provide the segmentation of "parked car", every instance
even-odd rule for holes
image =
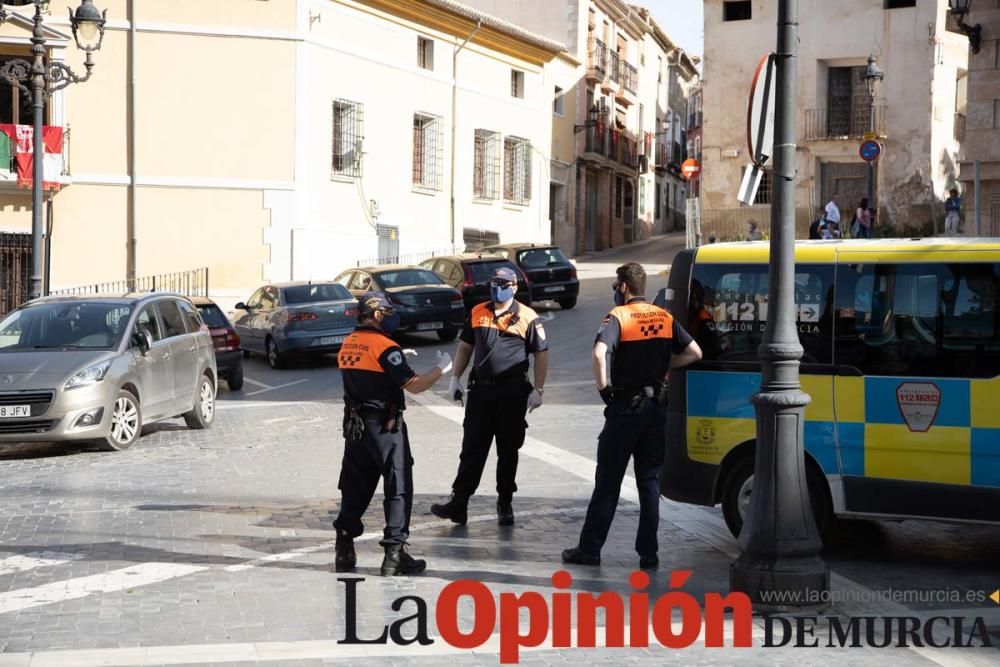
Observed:
[[[252,352],[265,355],[271,367],[277,369],[284,367],[292,355],[314,355],[337,352],[356,325],[357,303],[348,290],[333,282],[302,282],[272,283],[256,290],[247,302],[235,304],[238,314],[233,324],[240,337],[245,356]]]
[[[240,338],[232,324],[219,306],[209,299],[204,297],[195,297],[191,299],[208,328],[212,338],[219,377],[225,380],[230,390],[237,391],[241,389],[244,383],[243,357]]]
[[[527,276],[531,289],[531,297],[533,301],[549,299],[555,300],[564,309],[573,308],[576,304],[579,291],[579,282],[576,268],[557,246],[545,244],[506,244],[486,247],[483,251],[497,254],[515,263]]]
[[[386,293],[400,315],[401,323],[398,333],[435,332],[441,341],[450,341],[455,339],[464,322],[465,309],[461,292],[449,286],[433,272],[420,267],[395,265],[379,265],[343,271],[336,279],[337,283],[348,288],[355,297],[360,297],[369,291],[382,291]]]
[[[506,267],[514,271],[518,276],[518,290],[515,298],[520,302],[530,306],[531,302],[531,292],[530,287],[522,271],[510,261],[496,255],[479,253],[437,257],[424,261],[420,266],[433,271],[449,285],[461,291],[467,312],[477,304],[490,300],[490,289],[489,282],[497,268]]]
[[[0,320],[0,442],[95,440],[103,450],[125,450],[135,444],[144,425],[181,414],[190,429],[208,429],[214,420],[217,370],[210,332],[190,300],[170,292],[113,296],[90,295],[40,298],[27,303]]]

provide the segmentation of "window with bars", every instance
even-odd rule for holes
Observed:
[[[526,139],[515,137],[506,137],[504,141],[504,200],[510,203],[521,205],[525,205],[530,202],[531,194],[531,143]]]
[[[482,199],[499,199],[499,184],[501,160],[500,149],[500,133],[482,129],[475,130],[474,145],[473,183],[474,197]]]
[[[522,70],[511,69],[511,96],[515,98],[523,99],[524,97],[525,74]]]
[[[417,36],[417,63],[419,68],[430,70],[434,70],[434,41],[428,38]]]
[[[761,181],[755,196],[754,204],[772,204],[772,180],[770,171],[764,171],[762,174]]]
[[[362,103],[337,98],[333,103],[332,122],[332,171],[334,175],[353,177],[360,177],[362,173],[363,123],[363,107]]]
[[[441,167],[443,163],[441,156],[443,146],[440,117],[418,113],[413,115],[413,144],[412,167],[412,181],[414,185],[436,190],[440,189],[442,180]]]

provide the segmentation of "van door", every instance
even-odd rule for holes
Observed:
[[[134,327],[135,331],[148,333],[152,341],[152,346],[146,355],[142,355],[137,347],[133,346],[131,351],[133,356],[132,366],[139,379],[139,398],[144,423],[164,418],[171,408],[174,380],[170,344],[164,337],[161,323],[155,308],[151,305],[147,305],[137,315]]]
[[[164,336],[170,342],[173,370],[173,380],[172,401],[174,415],[190,410],[193,406],[199,370],[196,334],[188,333],[183,316],[176,301],[172,300],[160,300],[156,305],[161,317],[164,329]]]

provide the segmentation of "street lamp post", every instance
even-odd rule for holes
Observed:
[[[772,206],[768,297],[769,313],[762,343],[758,349],[762,370],[761,391],[752,397],[757,419],[755,465],[749,511],[737,542],[742,553],[730,568],[731,588],[746,593],[758,608],[797,608],[817,605],[810,595],[824,597],[829,588],[829,570],[819,556],[822,545],[812,511],[807,484],[803,443],[804,411],[811,398],[800,389],[799,361],[804,351],[799,341],[795,310],[795,215],[796,87],[798,12],[798,0],[778,0],[773,180],[774,202]],[[775,595],[790,592],[794,597]]]
[[[957,27],[962,34],[966,35],[969,39],[971,52],[974,54],[979,54],[981,43],[981,24],[969,25],[965,23],[964,18],[971,10],[972,0],[949,0],[949,12],[956,17]]]
[[[876,87],[884,78],[884,72],[877,64],[874,55],[869,55],[867,69],[863,77],[869,94],[870,106],[870,138],[875,139],[876,129],[875,107]],[[868,160],[867,195],[870,209],[874,211],[877,218],[878,208],[875,201],[875,169],[874,160]]]
[[[68,65],[46,59],[46,42],[43,22],[48,0],[34,0],[34,16],[31,42],[32,60],[13,59],[0,66],[0,78],[12,86],[16,86],[31,99],[33,111],[32,254],[31,299],[43,295],[44,248],[44,231],[42,207],[44,182],[44,148],[43,135],[45,102],[52,94],[74,83],[81,83],[90,79],[94,65],[92,53],[100,49],[103,41],[106,13],[98,10],[91,0],[83,0],[74,13],[71,9],[69,19],[77,46],[86,53],[85,74],[77,75]],[[0,3],[0,25],[7,19],[7,14]]]

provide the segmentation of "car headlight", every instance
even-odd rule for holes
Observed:
[[[111,366],[111,361],[109,360],[89,367],[77,373],[66,382],[64,389],[71,389],[94,384],[103,380],[107,374]]]

